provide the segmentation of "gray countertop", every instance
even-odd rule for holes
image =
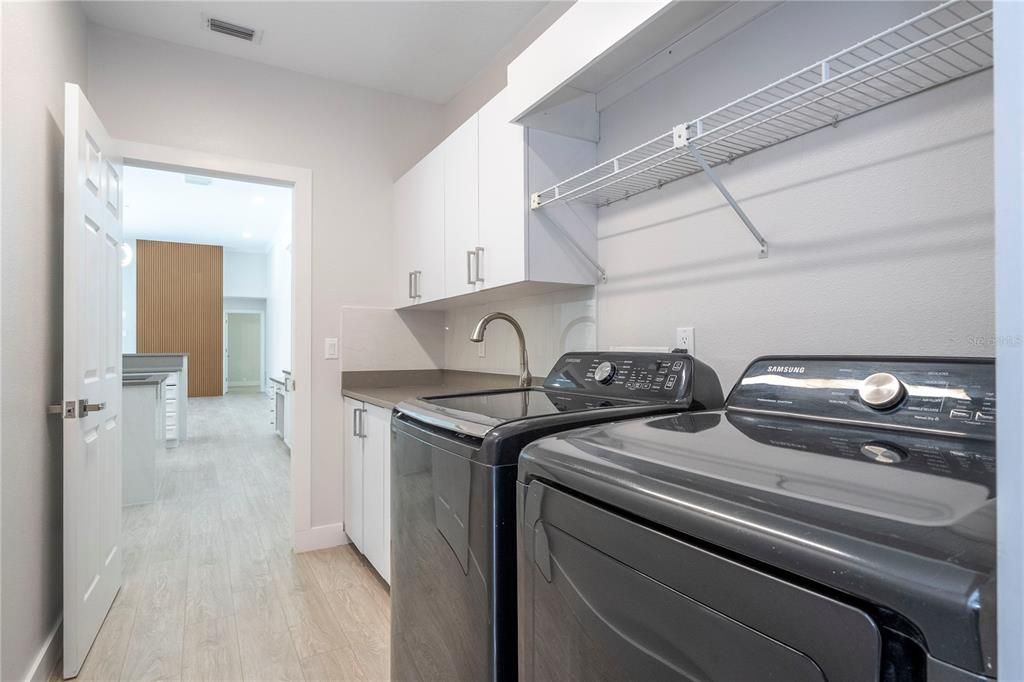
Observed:
[[[122,386],[131,386],[154,385],[162,383],[171,375],[167,372],[124,372],[122,376]]]
[[[447,370],[423,370],[405,371],[390,371],[362,372],[342,372],[342,395],[388,409],[407,399],[428,396],[432,396],[501,388],[513,388],[518,386],[518,376],[513,375]]]

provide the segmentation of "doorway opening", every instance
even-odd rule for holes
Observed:
[[[258,392],[267,388],[264,348],[265,328],[263,311],[250,312],[225,309],[224,320],[224,392]]]
[[[233,566],[231,553],[252,558],[253,541],[265,552],[291,552],[295,537],[292,504],[291,428],[282,423],[294,414],[288,389],[293,365],[292,341],[294,336],[292,262],[293,188],[277,183],[225,176],[192,168],[158,167],[126,162],[124,169],[124,246],[122,254],[122,342],[124,357],[124,503],[122,543],[127,556],[149,564],[185,556],[210,533],[224,539],[226,565]],[[189,510],[190,523],[184,524],[167,509]],[[234,525],[241,518],[250,519],[246,528]],[[251,576],[232,576],[242,585]]]

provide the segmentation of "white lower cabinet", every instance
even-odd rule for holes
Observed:
[[[386,581],[390,581],[390,410],[346,397],[344,401],[345,448],[344,457],[344,528],[349,538]]]

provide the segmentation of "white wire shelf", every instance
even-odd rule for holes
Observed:
[[[765,256],[767,245],[710,170],[710,168],[902,99],[993,67],[992,9],[991,3],[951,0],[692,121],[682,124],[643,144],[531,196],[531,207],[536,209],[558,201],[578,201],[605,206],[705,170],[759,242]]]

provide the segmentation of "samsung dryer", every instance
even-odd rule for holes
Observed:
[[[555,680],[949,680],[983,679],[996,676],[995,374],[992,360],[840,357],[761,358],[750,365],[729,396],[725,410],[632,420],[565,432],[530,444],[520,459],[517,481],[520,679]]]

